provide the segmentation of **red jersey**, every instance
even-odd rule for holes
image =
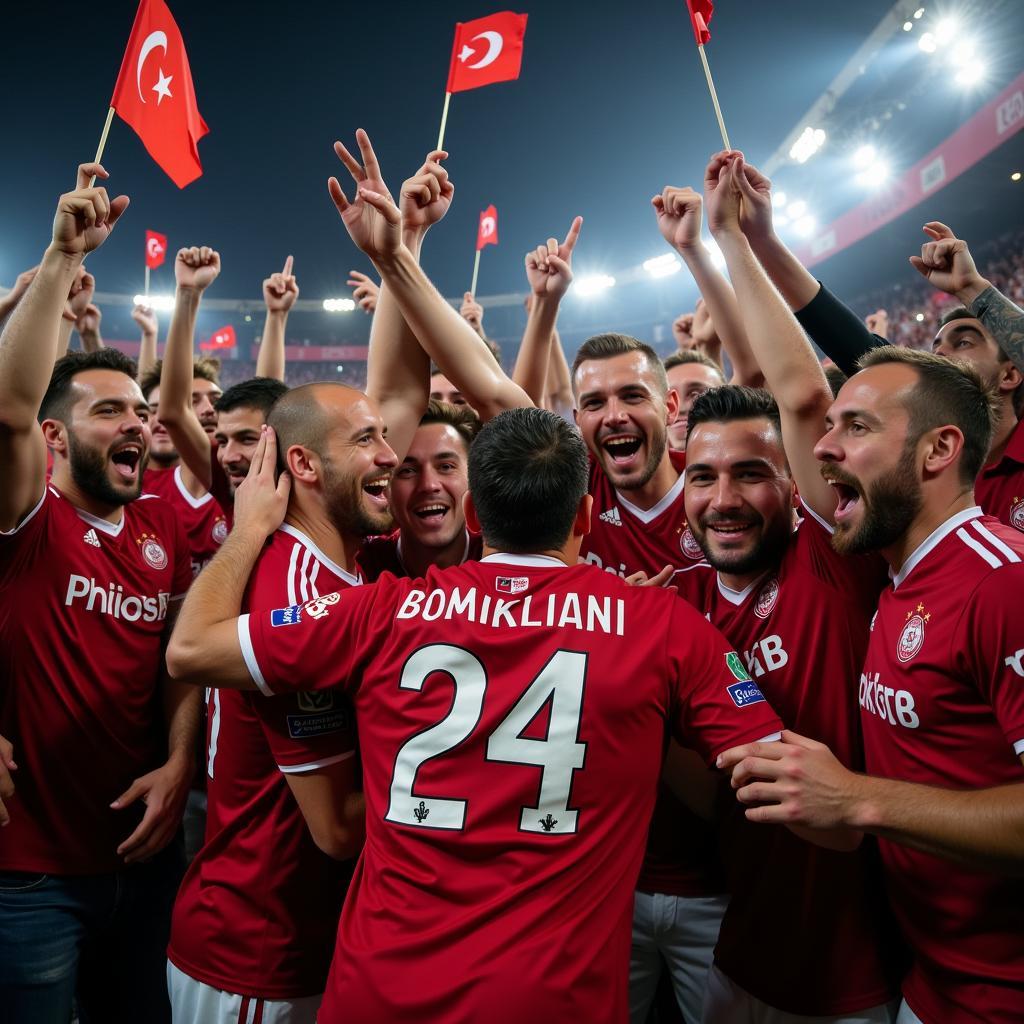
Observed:
[[[115,525],[80,510],[50,484],[37,505],[14,531],[0,534],[0,733],[13,743],[19,769],[15,774],[16,794],[9,806],[11,824],[0,832],[0,870],[76,875],[112,872],[125,866],[115,851],[142,819],[140,806],[115,811],[108,806],[135,780],[166,761],[166,738],[159,681],[163,665],[162,646],[170,602],[182,596],[192,580],[185,535],[167,502],[149,495],[124,506],[121,521]]]
[[[146,468],[143,479],[144,492],[158,495],[171,504],[184,526],[188,540],[193,576],[198,575],[199,571],[212,559],[227,536],[228,530],[227,518],[211,493],[206,493],[197,499],[185,488],[181,475],[181,465],[171,469]]]
[[[355,731],[350,702],[338,692],[294,693],[271,697],[229,690],[211,690],[208,699],[208,801],[205,843],[188,868],[175,904],[168,955],[173,964],[193,978],[224,991],[279,1001],[319,994],[324,987],[350,868],[331,860],[316,847],[282,773],[307,772],[355,756]],[[273,536],[256,565],[247,590],[244,607],[262,610],[285,602],[308,601],[361,582],[331,561],[300,531],[285,523]]]
[[[949,518],[912,553],[881,598],[860,680],[860,702],[868,774],[949,789],[972,790],[1024,783],[1024,636],[1024,537],[973,507]],[[1008,1024],[1024,1020],[1024,880],[968,867],[880,839],[892,904],[915,958],[904,988],[904,998],[923,1021],[947,1024]]]
[[[1019,531],[1024,532],[1024,419],[1020,419],[1017,424],[1000,459],[983,467],[975,481],[974,490],[976,500],[984,512]]]
[[[402,559],[401,532],[396,531],[390,535],[373,537],[366,540],[358,556],[358,562],[362,573],[367,582],[374,582],[386,571],[398,577],[410,576]],[[467,530],[465,534],[466,540],[465,550],[460,564],[470,560],[479,561],[482,557],[482,535],[472,534]]]
[[[670,591],[630,588],[584,564],[570,567],[545,557],[493,555],[479,562],[428,573],[425,582],[383,576],[377,584],[239,621],[239,638],[253,678],[267,693],[289,688],[342,686],[355,695],[367,807],[367,840],[339,926],[338,948],[318,1020],[323,1024],[416,1020],[422,1024],[518,1024],[532,1020],[625,1021],[633,894],[668,731],[710,760],[734,743],[773,735],[781,724],[721,635]]]
[[[892,936],[894,925],[885,904],[877,847],[868,840],[857,853],[835,853],[798,838],[784,826],[752,823],[745,818],[742,806],[733,799],[723,828],[731,894],[715,953],[715,963],[736,983],[767,1004],[797,1016],[843,1016],[887,1002],[898,995],[904,959]],[[707,562],[674,577],[676,588],[742,653],[748,672],[791,730],[826,743],[844,766],[864,772],[859,713],[853,698],[868,642],[870,621],[887,578],[885,562],[879,556],[844,558],[832,550],[829,528],[808,512],[792,536],[775,571],[739,592],[728,589]]]

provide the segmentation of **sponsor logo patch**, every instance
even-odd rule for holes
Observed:
[[[617,507],[614,507],[601,513],[598,518],[601,521],[612,525],[621,526],[622,522],[619,511]]]
[[[97,548],[101,546],[101,544],[95,530],[90,527],[83,536],[84,543]]]
[[[271,623],[272,627],[290,626],[301,622],[301,614],[302,606],[298,605],[295,605],[284,608],[276,609],[271,612]]]
[[[777,578],[772,577],[762,587],[754,606],[755,615],[762,619],[766,619],[773,609],[777,601],[779,592],[779,584]]]
[[[741,682],[751,682],[751,677],[744,666],[740,656],[735,652],[729,652],[725,657],[729,669],[733,676]]]
[[[749,680],[744,682],[738,682],[727,687],[728,692],[735,705],[739,708],[765,701],[763,694],[754,682]]]
[[[923,604],[919,604],[915,610],[907,612],[906,621],[897,643],[897,657],[901,663],[906,663],[913,659],[922,648],[925,637],[925,628],[931,617],[931,613],[926,613]]]
[[[495,587],[498,592],[514,594],[523,592],[527,590],[529,586],[529,577],[522,576],[518,577],[504,577],[498,576],[495,581]]]
[[[165,550],[158,539],[153,535],[143,533],[136,541],[144,561],[154,570],[160,571],[166,568],[168,564],[168,557]]]
[[[348,727],[348,714],[347,709],[337,708],[326,711],[308,714],[290,714],[286,716],[289,735],[294,739],[303,739],[338,732]]]
[[[338,602],[341,596],[339,592],[334,592],[309,601],[301,607],[313,618],[318,619],[325,617],[328,613],[330,607]]]

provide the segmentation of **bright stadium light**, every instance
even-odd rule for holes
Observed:
[[[790,218],[784,213],[781,212],[773,215],[774,226],[781,229],[787,227],[790,223]]]
[[[1011,181],[1016,182],[1020,181],[1022,178],[1022,172],[1018,171],[1014,171],[1016,172],[1011,173]]]
[[[957,34],[959,30],[959,24],[954,18],[942,18],[936,27],[935,36],[938,45],[943,46],[952,40]]]
[[[924,313],[916,313],[915,320],[918,322],[922,322],[926,319]]]
[[[876,159],[857,175],[857,180],[859,184],[869,188],[876,188],[887,180],[890,175],[890,169],[888,164],[884,160]]]
[[[955,82],[962,86],[969,87],[977,84],[983,80],[987,70],[985,65],[979,62],[977,62],[960,69],[955,76]]]
[[[951,61],[954,66],[959,67],[963,67],[967,65],[975,58],[976,52],[976,44],[971,40],[962,40],[953,47],[951,54]]]
[[[643,269],[653,277],[658,278],[670,276],[678,272],[681,268],[681,263],[674,253],[668,253],[646,260],[643,264]]]
[[[922,52],[930,54],[935,52],[938,45],[935,37],[931,32],[926,32],[918,39],[918,47]]]
[[[322,305],[325,312],[348,312],[355,309],[355,302],[350,298],[331,298],[323,300]]]
[[[827,138],[825,131],[820,128],[814,129],[808,126],[804,130],[789,151],[790,158],[802,164],[821,149]]]
[[[808,214],[802,217],[794,223],[793,228],[795,233],[802,238],[808,238],[813,234],[817,227],[817,221],[812,215]]]
[[[921,7],[914,11],[913,18],[918,21],[925,13],[925,8]]]
[[[614,277],[604,274],[595,274],[578,278],[573,284],[573,289],[580,297],[591,297],[599,294],[614,286],[616,282]]]
[[[797,200],[789,204],[788,213],[792,219],[797,220],[803,216],[807,210],[807,205],[805,201],[801,200]]]
[[[911,32],[914,26],[912,21],[905,21],[902,27],[904,32]]]
[[[170,295],[150,295],[138,294],[133,297],[134,304],[144,306],[152,310],[163,311],[169,311],[174,309],[174,297]]]
[[[870,144],[863,144],[853,153],[853,160],[854,164],[858,169],[863,170],[870,166],[876,159],[876,151],[874,146]]]
[[[788,199],[787,194],[783,191],[772,193],[772,206],[776,209],[781,209],[787,206]]]

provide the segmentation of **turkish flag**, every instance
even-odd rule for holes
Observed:
[[[141,0],[110,104],[118,114],[140,137],[147,151],[180,189],[203,174],[196,144],[209,130],[198,111],[189,64],[181,34],[164,0]]]
[[[504,81],[517,79],[520,73],[527,16],[506,11],[465,23],[457,23],[447,86],[447,93],[464,91]]]
[[[147,230],[145,234],[145,263],[150,269],[154,269],[162,265],[165,259],[167,248],[167,236],[153,231]]]
[[[714,9],[713,0],[686,0],[690,18],[697,44],[702,45],[707,43],[711,40],[709,25]]]
[[[480,213],[476,247],[478,251],[487,245],[498,245],[497,222],[497,213],[496,208],[493,204]]]
[[[200,349],[204,351],[210,351],[235,348],[236,344],[236,334],[233,326],[228,325],[214,332],[209,341],[201,342]]]

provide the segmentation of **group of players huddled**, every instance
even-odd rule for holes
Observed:
[[[958,298],[927,353],[887,345],[802,267],[772,230],[770,182],[733,150],[711,158],[702,190],[668,187],[651,201],[660,233],[690,270],[704,298],[696,319],[677,324],[687,348],[664,362],[642,341],[614,332],[587,339],[568,366],[555,327],[582,222],[527,254],[528,323],[511,377],[496,359],[471,296],[458,314],[419,268],[420,244],[454,197],[442,152],[434,150],[393,200],[368,138],[357,131],[358,155],[334,145],[355,186],[327,185],[344,227],[381,276],[350,281],[373,316],[365,393],[332,381],[286,388],[283,337],[298,289],[290,260],[264,283],[267,316],[256,377],[221,392],[215,361],[193,358],[196,311],[221,262],[207,246],[177,252],[175,306],[159,362],[154,317],[141,309],[142,365],[87,338],[83,258],[106,242],[129,201],[107,196],[104,168],[86,163],[58,205],[49,248],[4,305],[0,373],[0,1020],[29,1024],[151,1024],[531,1024],[668,1020],[655,992],[670,986],[686,1024],[1008,1024],[1024,1020],[1024,359],[1024,313],[979,275],[965,242],[935,221],[914,266],[937,288]],[[704,215],[729,268],[727,281],[699,240]],[[77,318],[85,350],[64,353]],[[810,339],[832,358],[827,375]]]

